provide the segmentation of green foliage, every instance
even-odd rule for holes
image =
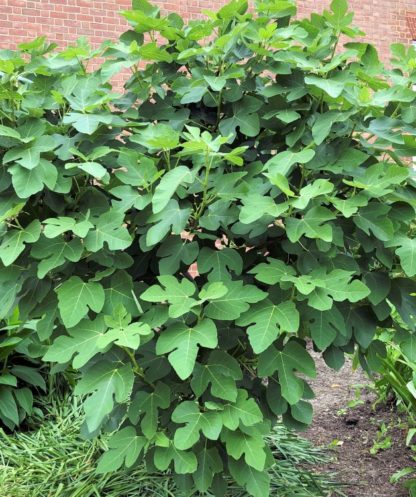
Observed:
[[[402,323],[397,324],[399,331],[395,333],[392,329],[382,331],[378,337],[380,341],[385,347],[377,357],[377,364],[372,366],[378,374],[374,376],[375,388],[377,395],[377,402],[386,402],[394,400],[400,410],[405,412],[411,425],[416,424],[416,369],[415,338]]]
[[[416,431],[416,373],[415,336],[397,312],[393,309],[392,316],[395,327],[379,330],[377,336],[378,342],[376,346],[378,353],[363,357],[358,357],[366,368],[377,372],[373,376],[374,390],[377,396],[375,404],[382,403],[394,404],[399,414],[405,414],[405,421],[404,426],[407,431],[406,444],[414,451],[416,447],[412,444]],[[414,467],[405,467],[393,474],[389,480],[393,483],[399,482],[408,489],[412,497],[416,487],[415,471]],[[392,441],[383,422],[378,433],[370,452],[374,454],[392,445]]]
[[[128,471],[121,469],[109,474],[95,473],[96,461],[109,446],[120,451],[118,462],[105,456],[99,461],[99,469],[105,471],[106,460],[113,466],[122,463],[123,456],[127,464],[134,455],[139,437],[133,434],[130,427],[121,430],[117,436],[110,440],[108,436],[92,440],[82,439],[79,433],[83,417],[80,404],[76,399],[56,396],[56,392],[42,400],[39,412],[44,412],[44,417],[31,417],[30,422],[31,430],[8,435],[0,430],[0,451],[2,455],[0,466],[0,491],[2,495],[17,497],[43,497],[47,495],[59,495],[63,497],[94,497],[98,495],[108,497],[145,497],[149,495],[157,497],[176,496],[180,493],[171,474],[154,471],[150,473],[143,462]],[[280,497],[317,497],[337,491],[340,486],[331,475],[322,472],[318,469],[329,461],[328,455],[315,448],[307,441],[288,431],[280,423],[266,440],[277,460],[271,469],[272,488],[273,494]],[[214,467],[219,462],[209,451],[206,458],[201,451],[197,480],[200,487],[206,487],[209,474],[203,468]],[[248,497],[247,493],[230,481],[229,497]]]
[[[415,50],[393,46],[393,70],[384,70],[372,45],[351,41],[344,51],[336,51],[340,36],[358,36],[344,0],[333,0],[331,10],[304,20],[289,22],[296,9],[291,1],[264,0],[250,13],[244,0],[235,0],[201,21],[185,24],[175,13],[165,17],[145,0],[137,0],[124,16],[133,27],[117,40],[91,52],[84,40],[60,53],[40,40],[0,54],[7,68],[1,82],[0,177],[1,318],[8,319],[18,307],[20,321],[35,331],[33,356],[81,370],[75,393],[83,396],[86,419],[83,432],[92,438],[101,432],[113,432],[109,452],[99,462],[99,471],[109,471],[125,464],[130,468],[144,460],[149,469],[172,470],[180,487],[224,496],[230,476],[253,497],[268,496],[273,458],[265,438],[281,415],[286,426],[303,429],[311,422],[313,393],[306,382],[316,371],[305,341],[310,338],[330,366],[339,368],[354,348],[366,367],[377,367],[384,347],[375,337],[377,328],[391,326],[392,304],[407,327],[404,340],[399,329],[394,334],[413,354],[415,325],[414,241],[412,230],[416,204],[415,183],[407,158],[416,155],[414,102]],[[108,81],[124,68],[132,71],[121,94],[116,92]],[[105,60],[94,73],[86,70],[91,59],[100,56]]]
[[[1,367],[0,378],[0,421],[7,427],[12,430],[34,412],[33,399],[33,390],[40,391],[45,391],[46,387],[45,381],[40,371],[41,365],[31,357],[30,348],[35,346],[38,341],[34,335],[32,326],[28,323],[21,323],[17,310],[5,320],[5,325],[0,331],[0,363]]]

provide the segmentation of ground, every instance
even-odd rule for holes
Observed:
[[[347,485],[344,491],[348,497],[407,497],[409,493],[398,485],[390,485],[389,478],[398,470],[415,464],[411,457],[411,451],[405,444],[406,431],[399,414],[393,407],[380,406],[373,408],[374,398],[369,388],[365,388],[371,384],[363,372],[359,370],[353,371],[349,361],[340,372],[330,370],[320,358],[316,356],[318,372],[317,378],[312,384],[316,397],[314,401],[314,422],[304,436],[316,445],[328,447],[334,445],[334,459],[325,469],[338,472],[340,479]],[[374,455],[370,455],[370,450],[383,423],[389,427],[387,435],[392,437],[392,447],[381,451]],[[364,389],[361,397],[364,403],[353,408],[346,409],[348,402],[355,399],[356,385],[362,385]]]

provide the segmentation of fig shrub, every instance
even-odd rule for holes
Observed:
[[[416,201],[415,184],[410,163],[416,152],[415,49],[393,44],[391,64],[385,69],[372,44],[352,40],[363,33],[351,26],[352,17],[345,0],[333,0],[329,11],[296,21],[293,1],[259,0],[251,11],[244,0],[235,0],[203,19],[185,23],[177,14],[161,15],[159,8],[143,0],[133,0],[133,9],[122,13],[132,27],[117,40],[92,51],[84,39],[60,52],[40,38],[13,51],[1,50],[0,202],[1,230],[0,313],[5,322],[18,312],[20,328],[31,330],[18,351],[52,364],[55,371],[69,368],[80,373],[74,391],[83,398],[86,437],[112,431],[108,450],[97,463],[100,473],[145,461],[149,471],[172,471],[180,488],[222,496],[232,479],[254,497],[268,496],[268,470],[275,462],[265,439],[279,418],[290,428],[301,429],[311,423],[313,392],[307,382],[317,374],[307,345],[310,341],[331,368],[342,368],[345,354],[355,353],[365,368],[377,368],[384,353],[383,342],[377,339],[378,329],[392,326],[391,313],[397,312],[407,329],[396,329],[396,340],[415,351],[416,242],[413,236]],[[0,381],[9,401],[0,408],[4,419],[23,409],[4,376],[10,374],[7,364]]]

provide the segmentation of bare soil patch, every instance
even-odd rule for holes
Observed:
[[[339,444],[333,448],[333,460],[323,469],[338,473],[340,480],[348,486],[343,490],[348,497],[408,497],[408,492],[399,485],[393,485],[389,482],[391,475],[400,469],[414,465],[410,449],[405,445],[406,429],[399,426],[401,417],[394,408],[383,405],[373,408],[374,397],[368,389],[362,396],[364,404],[345,410],[349,401],[355,399],[355,385],[369,385],[369,380],[361,370],[353,371],[349,361],[339,373],[327,367],[323,360],[317,354],[316,358],[318,377],[312,384],[317,398],[313,401],[315,414],[313,424],[304,436],[316,445],[328,447],[336,439]],[[392,446],[371,456],[370,451],[382,423],[390,426],[388,434],[392,439]]]

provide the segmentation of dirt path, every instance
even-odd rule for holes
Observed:
[[[328,368],[320,357],[316,355],[318,378],[311,384],[317,397],[314,401],[314,422],[311,427],[304,435],[316,445],[328,447],[332,443],[337,443],[334,449],[334,459],[325,469],[337,472],[341,480],[349,485],[344,491],[348,497],[406,497],[410,494],[399,486],[395,486],[389,483],[390,476],[400,469],[414,465],[410,449],[405,446],[406,431],[400,426],[399,414],[382,405],[375,410],[372,407],[373,396],[369,392],[365,392],[362,397],[364,404],[346,410],[348,402],[355,398],[355,385],[368,385],[369,381],[361,371],[352,371],[351,363],[347,363],[339,373]],[[392,439],[392,446],[372,456],[369,449],[373,446],[378,431],[383,423],[390,426],[387,435]]]

